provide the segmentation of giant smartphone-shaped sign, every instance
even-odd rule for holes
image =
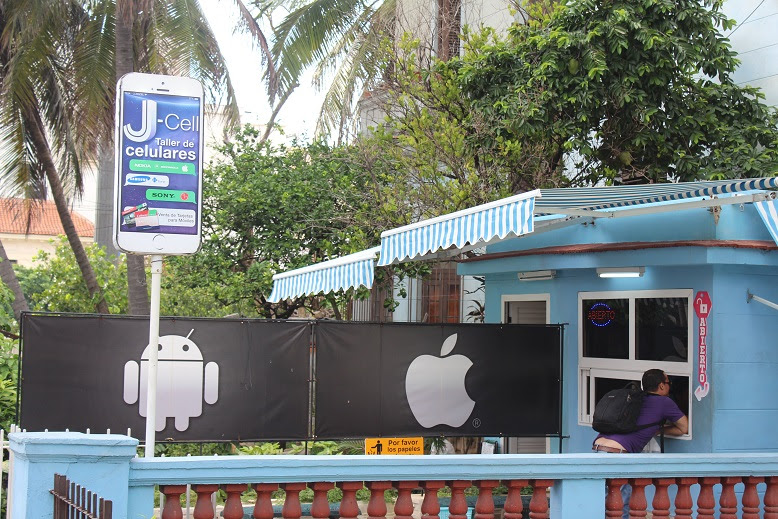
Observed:
[[[197,81],[187,78],[133,73],[121,78],[117,90],[117,175],[114,223],[114,237],[117,247],[126,252],[145,254],[184,254],[196,252],[199,247],[201,230],[202,142],[203,109],[202,89]]]

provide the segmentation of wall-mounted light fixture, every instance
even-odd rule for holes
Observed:
[[[597,275],[601,278],[633,278],[642,277],[645,271],[645,267],[611,267],[607,268],[596,268]]]
[[[533,281],[550,280],[555,278],[556,272],[555,270],[539,270],[537,271],[521,272],[517,274],[520,281]]]

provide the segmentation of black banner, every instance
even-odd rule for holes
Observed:
[[[310,351],[311,324],[307,322],[280,322],[260,320],[228,320],[161,318],[160,337],[157,412],[157,439],[212,441],[268,439],[304,439],[308,437]],[[63,430],[105,432],[124,433],[131,427],[133,436],[139,437],[145,432],[147,353],[149,318],[25,314],[22,320],[21,426],[29,430]]]
[[[347,323],[319,322],[315,328],[317,354],[316,365],[316,402],[315,433],[318,438],[335,438],[414,435],[483,436],[540,436],[561,434],[561,326],[465,324],[453,325]]]
[[[316,383],[314,433],[317,438],[350,438],[411,435],[416,436],[540,436],[560,434],[561,384],[561,326],[457,324],[445,325],[163,318],[160,323],[157,411],[158,441],[298,440],[309,438],[311,372]],[[136,438],[145,433],[148,318],[80,315],[24,314],[22,321],[21,427],[31,430],[69,430],[124,433],[129,427]],[[311,356],[311,344],[315,344],[315,363]]]

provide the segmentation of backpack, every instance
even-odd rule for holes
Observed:
[[[646,424],[638,426],[636,423],[641,411],[643,401],[647,394],[641,390],[637,384],[633,382],[623,388],[610,391],[603,396],[596,404],[592,424],[594,430],[601,433],[610,434],[616,433],[621,434],[628,433],[661,424],[661,422]]]

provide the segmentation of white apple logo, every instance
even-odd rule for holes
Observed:
[[[466,374],[472,365],[472,361],[463,355],[446,356],[453,350],[457,340],[457,334],[453,334],[444,341],[441,350],[441,356],[422,355],[413,360],[408,369],[405,382],[407,399],[414,417],[422,427],[429,428],[442,424],[458,427],[464,424],[471,414],[475,404],[468,394],[465,385]]]

